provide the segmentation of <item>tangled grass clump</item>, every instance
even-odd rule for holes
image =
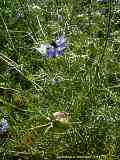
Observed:
[[[108,1],[100,0],[102,1],[76,0],[55,0],[27,1],[17,0],[13,1],[5,0],[0,2],[0,18],[1,22],[0,27],[0,113],[0,142],[0,160],[15,159],[52,159],[67,159],[71,158],[92,159],[119,159],[120,146],[119,142],[120,138],[119,115],[120,83],[119,46],[120,31],[119,30],[119,22],[120,14],[117,6],[118,2],[110,0]],[[51,58],[46,58],[45,54]]]

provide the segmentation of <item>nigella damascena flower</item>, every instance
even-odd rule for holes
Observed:
[[[34,48],[44,56],[51,58],[53,57],[57,57],[63,55],[68,45],[67,44],[67,39],[64,37],[66,36],[62,36],[60,37],[56,40],[52,42],[49,44],[41,44],[41,46],[37,48]]]
[[[48,57],[57,57],[63,55],[67,47],[67,39],[63,36],[60,37],[60,38],[54,41],[49,45],[51,45],[48,49]]]
[[[97,2],[105,4],[106,3],[110,2],[110,0],[97,0]]]
[[[6,119],[2,118],[0,124],[0,133],[3,133],[7,131],[9,127],[9,125]]]

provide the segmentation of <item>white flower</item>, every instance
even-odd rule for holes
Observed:
[[[44,56],[48,55],[47,54],[47,45],[43,44],[41,44],[41,46],[37,48],[35,48],[36,50]]]

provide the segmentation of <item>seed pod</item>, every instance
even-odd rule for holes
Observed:
[[[57,112],[53,113],[53,118],[56,122],[60,122],[62,124],[69,124],[69,122],[68,113],[62,112]]]

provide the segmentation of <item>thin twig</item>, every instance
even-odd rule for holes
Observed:
[[[48,123],[44,125],[40,125],[35,127],[29,128],[29,130],[33,130],[37,129],[51,125],[51,122]]]

